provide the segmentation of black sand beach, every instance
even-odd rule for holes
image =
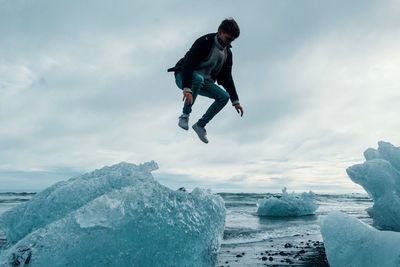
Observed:
[[[266,241],[242,244],[228,244],[222,245],[219,255],[218,266],[230,267],[249,266],[311,266],[320,267],[329,266],[326,257],[323,243],[320,239],[320,236],[306,235],[299,235],[291,238],[284,238],[270,239]]]

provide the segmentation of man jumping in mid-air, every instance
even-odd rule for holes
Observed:
[[[231,44],[240,34],[240,30],[238,25],[233,18],[223,20],[218,29],[218,33],[211,33],[203,36],[196,40],[190,49],[183,58],[178,61],[175,67],[168,69],[168,71],[174,71],[176,83],[179,88],[183,90],[183,100],[184,102],[183,113],[179,118],[178,126],[188,131],[189,116],[192,110],[192,107],[198,95],[206,96],[215,100],[205,113],[192,127],[202,142],[208,143],[205,127],[208,122],[219,112],[220,112],[230,99],[234,107],[239,114],[243,117],[243,109],[239,102],[239,100],[231,73],[232,67],[232,59]],[[215,84],[216,80],[225,90]]]

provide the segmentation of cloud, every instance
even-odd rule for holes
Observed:
[[[67,168],[80,173],[122,161],[139,163],[155,159],[170,184],[208,185],[221,190],[280,190],[283,184],[294,190],[311,187],[326,189],[333,188],[347,190],[356,189],[344,173],[345,167],[362,160],[362,150],[380,140],[397,140],[399,136],[396,124],[398,109],[397,87],[399,32],[398,22],[399,4],[395,1],[341,1],[333,3],[310,1],[257,1],[250,3],[238,3],[226,0],[198,2],[94,1],[78,1],[58,2],[41,0],[34,3],[19,1],[3,2],[0,11],[0,77],[0,168],[17,171],[34,168],[46,171]],[[233,43],[234,63],[234,78],[245,113],[241,119],[229,104],[207,127],[210,145],[202,145],[193,133],[180,130],[176,125],[182,106],[180,90],[175,86],[173,75],[165,70],[182,57],[195,39],[205,33],[214,32],[222,19],[233,16],[240,23],[241,37]],[[189,122],[194,123],[212,102],[199,97]],[[18,174],[11,179],[2,176],[1,180],[17,184]],[[44,187],[52,179],[38,178]],[[206,5],[213,5],[204,16]],[[62,170],[59,177],[66,177]]]
[[[66,180],[70,178],[75,177],[81,173],[69,169],[63,168],[58,169],[54,169],[50,171],[46,170],[32,170],[26,169],[21,171],[15,170],[10,171],[6,170],[0,170],[0,180],[2,185],[0,189],[0,192],[36,192],[42,190],[44,185],[48,186],[57,182],[61,180]]]

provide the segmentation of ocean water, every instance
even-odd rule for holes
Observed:
[[[224,193],[218,193],[225,201],[227,211],[224,235],[218,259],[218,266],[280,266],[284,265],[293,266],[328,266],[325,257],[319,223],[330,211],[341,211],[357,218],[370,225],[372,224],[372,220],[365,210],[374,204],[366,194],[323,195],[316,193],[316,201],[319,206],[315,215],[310,216],[277,218],[261,217],[256,214],[258,200],[265,197],[280,196],[278,194]],[[9,209],[21,203],[29,200],[35,194],[27,193],[0,193],[0,214]],[[5,237],[0,228],[0,249],[5,243]]]
[[[258,200],[265,197],[278,196],[281,194],[237,194],[219,193],[224,198],[227,211],[226,221],[223,244],[234,244],[255,242],[259,242],[271,239],[289,237],[300,235],[320,235],[319,221],[331,211],[341,211],[356,217],[357,218],[368,224],[372,224],[372,220],[365,210],[373,205],[372,200],[365,194],[326,195],[316,195],[316,202],[319,206],[315,215],[309,216],[276,218],[274,217],[261,217],[256,214]]]
[[[340,211],[355,217],[370,225],[372,224],[372,220],[365,210],[374,204],[367,194],[322,195],[316,193],[316,202],[319,206],[315,215],[296,217],[261,217],[256,214],[258,199],[274,196],[279,197],[280,194],[237,194],[219,193],[224,198],[227,212],[224,236],[219,254],[218,266],[315,266],[319,267],[328,266],[320,230],[320,222],[330,211]]]

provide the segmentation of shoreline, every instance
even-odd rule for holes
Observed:
[[[272,239],[252,243],[236,244],[222,244],[218,256],[218,267],[261,266],[304,266],[329,267],[325,252],[325,248],[320,236],[315,235],[314,236],[305,234],[296,236]]]

